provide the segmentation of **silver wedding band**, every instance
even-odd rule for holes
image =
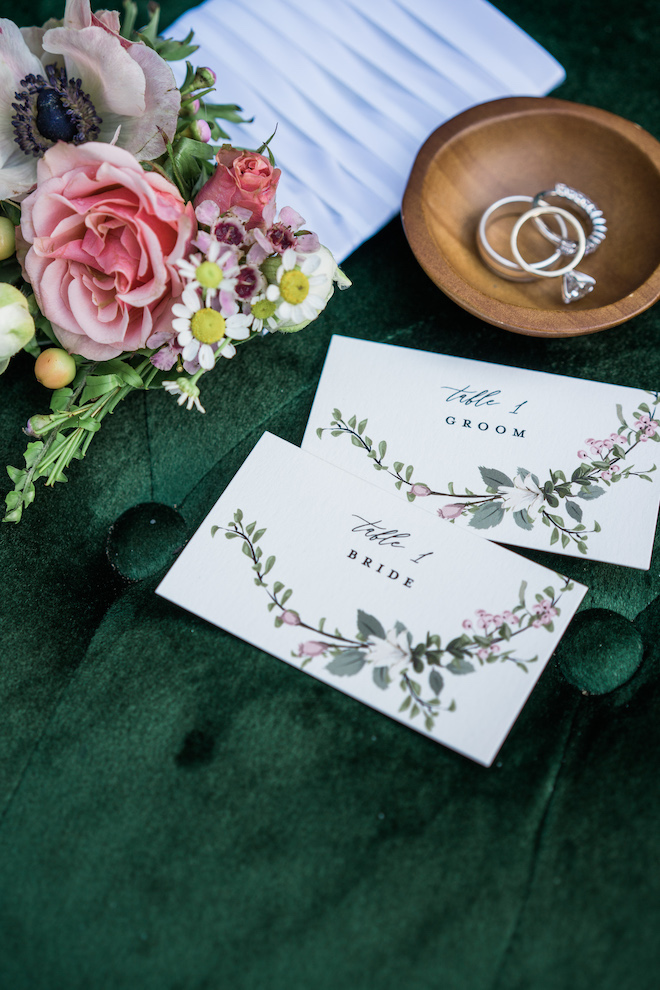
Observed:
[[[483,214],[480,220],[477,237],[478,250],[485,264],[499,276],[512,281],[530,282],[536,279],[538,270],[547,268],[557,262],[563,254],[558,247],[549,257],[533,265],[534,272],[532,273],[514,261],[507,258],[495,251],[488,239],[487,229],[492,222],[502,216],[511,213],[506,208],[512,205],[521,203],[534,205],[534,197],[518,195],[505,197],[492,204]],[[559,241],[566,242],[568,231],[563,218],[558,216],[558,221],[561,234]]]

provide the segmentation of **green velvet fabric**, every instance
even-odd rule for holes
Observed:
[[[20,990],[337,990],[656,990],[660,968],[660,797],[656,756],[660,742],[660,555],[648,572],[562,557],[562,569],[591,590],[491,769],[481,768],[156,597],[154,586],[265,429],[299,444],[332,332],[642,388],[658,386],[660,311],[657,306],[619,328],[584,338],[549,341],[513,335],[482,323],[445,298],[421,272],[396,220],[349,258],[344,267],[353,283],[308,331],[253,343],[204,382],[205,416],[180,410],[168,394],[133,395],[106,420],[86,460],[73,464],[68,485],[40,491],[21,524],[0,529],[1,619],[0,718],[0,986]],[[498,6],[561,60],[569,75],[557,96],[610,109],[660,136],[657,9],[650,1],[624,5],[607,0],[542,5],[504,0]],[[20,464],[24,421],[48,402],[23,354],[0,379],[0,460]],[[21,24],[39,23],[60,10],[49,1],[21,6]],[[162,5],[166,24],[185,8],[185,1]],[[220,100],[232,100],[230,78],[220,81]],[[556,567],[556,556],[530,552],[535,560]]]

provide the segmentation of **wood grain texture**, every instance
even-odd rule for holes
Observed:
[[[430,278],[457,304],[487,322],[522,334],[550,337],[566,337],[598,332],[625,322],[655,303],[660,296],[660,143],[638,125],[600,109],[551,98],[513,97],[475,106],[445,123],[430,136],[417,155],[401,206],[404,230],[415,256]],[[495,200],[514,194],[532,195],[561,181],[587,194],[604,213],[608,226],[607,239],[577,267],[597,279],[594,291],[578,303],[563,304],[559,279],[544,279],[529,283],[508,282],[485,267],[476,248],[476,231],[481,214]],[[516,217],[495,221],[488,233],[495,249],[508,256],[507,239]],[[571,206],[555,199],[553,205]]]

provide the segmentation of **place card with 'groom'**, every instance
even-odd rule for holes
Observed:
[[[456,527],[442,525],[424,512],[412,512],[400,499],[272,435],[265,433],[156,590],[160,595],[398,721],[486,766],[491,764],[586,592],[586,588],[517,554]]]
[[[439,525],[449,521],[497,542],[649,569],[660,498],[660,447],[660,393],[481,362],[335,335],[330,347],[301,447],[433,513]]]

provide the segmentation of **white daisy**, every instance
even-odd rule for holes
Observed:
[[[263,293],[256,296],[250,304],[252,321],[251,326],[252,331],[261,333],[265,335],[271,330],[277,329],[278,322],[274,315],[277,307],[275,303],[266,298],[266,294]]]
[[[228,359],[235,355],[235,348],[230,341],[246,339],[250,333],[251,317],[241,314],[225,317],[215,309],[204,304],[196,287],[190,284],[184,289],[180,302],[175,303],[172,308],[173,315],[172,328],[177,331],[177,342],[183,348],[182,355],[183,360],[189,362],[197,361],[204,370],[213,369],[218,352]]]
[[[227,279],[233,277],[238,270],[237,259],[234,251],[214,238],[210,240],[209,248],[203,253],[194,253],[185,258],[179,259],[175,264],[179,270],[183,279],[191,286],[202,291],[205,303],[209,305],[221,289],[226,287]]]
[[[282,256],[282,262],[276,272],[276,282],[269,285],[265,297],[270,301],[276,303],[275,315],[280,322],[291,326],[314,320],[324,308],[332,292],[332,276],[322,269],[320,251],[306,256],[298,265],[298,256],[293,248],[288,248]]]
[[[202,406],[199,400],[200,391],[195,383],[190,379],[181,377],[175,380],[163,381],[163,387],[168,393],[179,396],[178,401],[179,407],[186,403],[189,411],[194,405],[201,413],[205,413],[205,409]]]

